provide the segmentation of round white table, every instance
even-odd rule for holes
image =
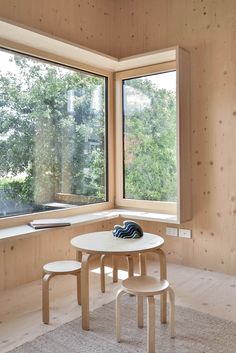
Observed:
[[[140,271],[142,275],[146,273],[145,259],[144,254],[148,252],[156,252],[160,258],[160,279],[166,279],[166,259],[165,254],[161,248],[164,243],[164,239],[157,235],[149,233],[144,233],[143,237],[136,239],[127,239],[117,238],[113,236],[112,231],[104,231],[100,232],[97,232],[80,235],[72,239],[71,243],[76,249],[78,253],[77,258],[82,262],[81,271],[81,295],[82,317],[82,328],[85,330],[89,330],[89,261],[92,256],[100,254],[101,255],[120,255],[125,256],[139,254],[140,258]],[[161,298],[161,323],[166,323],[166,296],[164,293]]]

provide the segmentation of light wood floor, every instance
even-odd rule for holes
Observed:
[[[71,276],[58,276],[51,280],[50,302],[50,324],[46,325],[42,324],[41,317],[41,281],[37,281],[0,293],[0,352],[3,353],[50,330],[54,329],[58,326],[80,316],[81,311],[76,301],[76,294],[75,277]],[[168,264],[168,278],[175,290],[176,296],[176,304],[188,307],[226,319],[236,321],[236,277],[217,273],[204,271],[177,265]],[[100,293],[99,274],[99,269],[95,268],[91,274],[90,278],[91,298],[91,309],[93,310],[98,307],[113,300],[120,284],[112,284],[111,269],[106,267],[106,294]],[[152,261],[148,262],[149,273],[158,274],[158,264]],[[127,271],[119,271],[119,277],[123,278],[127,276]]]

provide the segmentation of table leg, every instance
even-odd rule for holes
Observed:
[[[145,254],[140,253],[139,256],[139,269],[140,275],[146,275],[146,258]]]
[[[76,260],[80,262],[82,261],[82,252],[78,250],[76,252]]]
[[[86,254],[82,254],[81,278],[81,298],[82,318],[82,328],[85,330],[89,330],[89,261],[93,255],[84,253]]]
[[[137,319],[138,327],[141,328],[143,327],[143,297],[141,296],[137,296]],[[140,253],[139,256],[139,269],[140,275],[146,275],[146,257],[145,255]]]
[[[112,255],[114,256],[112,256],[112,260],[113,276],[113,283],[119,282],[118,281],[118,267],[117,260],[117,256]]]
[[[105,293],[105,261],[106,255],[102,254],[104,255],[101,255],[100,262],[100,278],[101,292],[104,293]]]
[[[127,255],[126,258],[128,265],[128,276],[129,278],[134,276],[134,270],[133,257],[131,255]]]
[[[161,249],[157,249],[155,252],[159,255],[160,261],[160,280],[168,279],[167,278],[167,273],[166,260],[166,256],[163,250]],[[161,323],[166,323],[167,321],[167,294],[166,292],[162,294],[160,298],[160,311]]]

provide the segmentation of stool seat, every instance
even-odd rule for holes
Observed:
[[[77,261],[69,260],[63,260],[61,261],[57,261],[45,264],[43,267],[44,272],[48,273],[61,274],[67,274],[71,273],[72,274],[78,272],[81,268],[81,263]]]
[[[157,278],[152,276],[148,276],[144,275],[146,276],[137,276],[129,278],[126,279],[122,281],[121,288],[128,293],[137,296],[154,296],[160,294],[161,294],[167,290],[169,286],[169,282],[166,280],[160,280]]]

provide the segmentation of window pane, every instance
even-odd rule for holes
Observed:
[[[174,202],[177,198],[176,165],[176,71],[123,80],[123,141],[124,149],[123,153],[124,163],[124,198],[129,199],[163,201]]]
[[[0,217],[8,216],[87,204],[107,201],[106,178],[106,78],[79,71],[74,69],[25,56],[12,52],[0,50],[0,57],[0,173]]]

